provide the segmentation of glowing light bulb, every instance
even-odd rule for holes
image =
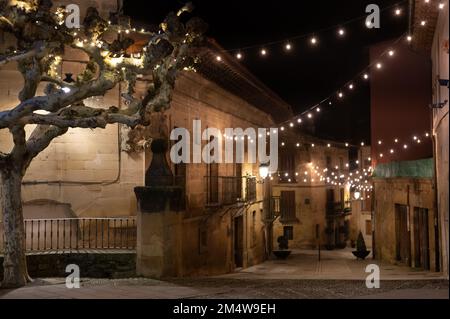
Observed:
[[[413,38],[411,37],[413,36],[409,35],[407,37],[407,41],[410,42],[411,42]]]
[[[317,113],[321,112],[321,110],[319,106],[317,109],[316,107],[316,112],[319,112]]]
[[[391,154],[394,154],[395,151],[392,149],[390,151]]]
[[[404,150],[405,149],[408,149],[408,145],[404,144],[406,145],[403,145]]]
[[[420,24],[422,26],[424,26],[428,23],[424,20],[422,20]]]
[[[354,85],[352,84],[350,84],[349,87],[350,90],[353,90],[354,89]]]
[[[379,158],[383,158],[384,156],[382,152],[379,156],[381,157]]]
[[[285,49],[288,51],[292,50],[292,44],[288,43],[285,45]]]
[[[312,45],[313,43],[313,45],[317,44],[317,38],[316,37],[312,37],[310,41]]]
[[[439,3],[439,6],[438,7],[440,10],[444,9],[445,5],[445,3],[441,3],[443,2]]]
[[[388,53],[390,57],[394,56],[395,55],[395,51],[394,50],[390,50]]]
[[[344,96],[342,92],[339,92],[338,95],[339,98],[343,98],[343,96]]]
[[[268,55],[267,54],[267,50],[266,49],[262,49],[261,51],[261,55],[264,56]]]
[[[240,60],[243,58],[243,57],[242,53],[237,53],[236,56],[237,59]]]
[[[382,64],[381,63],[377,63],[376,66],[377,69],[382,69]]]
[[[366,72],[363,76],[364,79],[367,80],[369,79],[369,76]]]
[[[302,119],[300,118],[298,119],[297,120],[297,121],[299,124],[302,123]]]
[[[295,126],[293,125],[295,124],[291,123],[289,124],[291,128]]]
[[[313,117],[311,113],[310,113],[307,115],[310,120],[312,117]]]
[[[222,57],[221,56],[217,56],[216,59],[216,61],[221,62],[222,61]]]
[[[378,145],[381,145],[382,143],[382,141],[380,139],[378,142]]]
[[[397,8],[395,11],[395,15],[400,16],[402,12],[401,9]]]
[[[343,37],[345,34],[345,30],[341,28],[341,29],[338,30],[338,32],[339,36]]]

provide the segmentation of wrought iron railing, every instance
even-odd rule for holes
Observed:
[[[257,200],[257,182],[256,178],[252,177],[205,176],[206,200],[205,206],[210,207],[217,207],[231,205],[241,202],[252,202]]]
[[[72,218],[50,219],[29,219],[24,221],[25,229],[25,243],[27,252],[49,252],[85,250],[93,249],[100,250],[134,250],[136,247],[136,241],[137,229],[135,217],[124,217],[122,218]],[[4,234],[1,234],[0,253],[3,249]]]

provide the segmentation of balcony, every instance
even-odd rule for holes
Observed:
[[[233,205],[240,203],[256,202],[257,197],[256,187],[257,183],[256,178],[252,177],[205,176],[205,187],[206,201],[205,206],[208,208],[216,208]]]

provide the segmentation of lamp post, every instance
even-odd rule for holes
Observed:
[[[261,164],[259,168],[259,174],[261,179],[261,183],[263,187],[263,217],[265,233],[266,255],[268,259],[272,251],[272,229],[273,219],[271,215],[271,192],[270,183],[267,179],[269,175],[269,164]]]

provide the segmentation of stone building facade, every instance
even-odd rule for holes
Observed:
[[[439,214],[441,239],[442,245],[442,270],[448,280],[449,241],[448,220],[449,222],[449,156],[449,123],[448,119],[449,103],[449,89],[448,85],[449,75],[449,15],[448,5],[446,5],[438,18],[432,46],[431,57],[433,64],[432,84],[433,92],[433,104],[437,105],[443,103],[442,107],[433,110],[433,125],[434,147],[435,162],[436,168],[437,199]],[[441,82],[439,80],[447,80],[447,84]]]
[[[361,197],[355,199],[354,194],[359,191],[353,187],[349,181],[352,176],[362,175],[369,176],[370,160],[370,147],[351,147],[331,141],[317,139],[301,133],[297,134],[290,133],[282,137],[280,152],[280,171],[272,179],[271,183],[276,219],[273,226],[273,247],[277,248],[279,236],[286,236],[289,240],[290,249],[317,249],[318,247],[330,249],[350,247],[356,240],[360,231],[365,235],[366,220],[371,221],[371,208],[365,204],[370,198],[370,191],[361,191]],[[371,247],[371,233],[364,237]]]
[[[382,174],[393,169],[380,167],[375,171],[374,186],[375,206],[374,223],[375,241],[374,252],[375,258],[395,264],[400,263],[416,268],[422,268],[426,270],[440,271],[439,228],[436,222],[435,195],[432,180],[432,160],[425,160],[425,165],[423,161],[400,163],[404,166],[408,165],[410,171],[424,171],[424,169],[416,167],[428,165],[423,176],[413,174],[409,175],[398,173],[387,176]]]

